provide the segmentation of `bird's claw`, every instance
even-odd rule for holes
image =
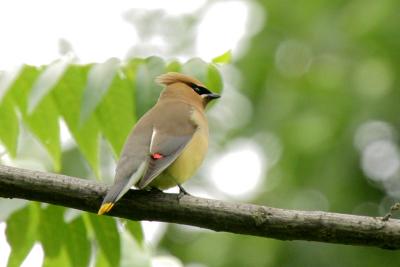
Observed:
[[[178,184],[179,190],[179,194],[177,196],[178,202],[183,196],[187,195],[191,196],[190,195],[180,184]]]

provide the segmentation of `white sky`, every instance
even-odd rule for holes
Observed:
[[[72,44],[73,49],[83,62],[101,62],[111,57],[124,58],[130,47],[138,42],[138,38],[132,26],[123,17],[124,12],[133,8],[153,10],[158,9],[164,9],[170,15],[178,15],[195,12],[206,2],[202,0],[177,0],[163,1],[159,0],[135,1],[103,1],[87,0],[83,1],[47,0],[30,1],[26,0],[0,1],[0,69],[7,69],[15,65],[22,63],[38,65],[47,64],[59,57],[58,43],[61,38],[65,39]],[[219,55],[230,49],[235,49],[243,35],[249,9],[246,3],[239,1],[225,1],[227,2],[213,4],[206,13],[203,20],[199,26],[195,54],[188,56],[198,56],[206,60]]]
[[[133,8],[150,10],[163,9],[170,15],[179,15],[196,12],[205,4],[206,0],[183,0],[109,1],[87,0],[83,1],[71,0],[39,0],[35,1],[23,0],[2,0],[0,4],[0,70],[8,70],[23,63],[37,65],[47,64],[59,58],[59,42],[61,38],[67,40],[72,46],[82,63],[93,62],[101,62],[112,57],[124,58],[131,47],[139,41],[134,29],[123,17],[124,12]],[[245,28],[249,22],[249,14],[251,7],[248,2],[240,1],[225,1],[212,4],[206,12],[199,25],[193,52],[188,57],[198,57],[208,60],[231,49],[236,56],[240,44],[245,36]],[[237,150],[221,158],[221,164],[213,166],[214,171],[213,175],[221,178],[215,185],[227,193],[240,194],[240,188],[244,188],[244,194],[249,193],[257,183],[263,167],[258,157],[258,150],[246,146],[243,151]],[[224,170],[230,169],[227,165],[231,159],[242,162],[242,166],[248,166],[244,162],[248,157],[254,166],[251,184],[243,185],[243,180],[237,179],[238,185],[235,180],[227,181],[222,178]],[[4,234],[5,224],[0,222],[0,267],[6,266],[9,250]],[[43,258],[43,252],[40,245],[36,245],[23,265],[32,267],[40,266]],[[152,225],[145,225],[146,239],[152,239],[155,233]],[[254,29],[261,25],[259,20],[257,26],[254,22],[251,28]],[[239,170],[235,168],[236,172],[244,175],[245,170]],[[233,172],[225,172],[226,177]],[[230,187],[223,186],[228,182]]]

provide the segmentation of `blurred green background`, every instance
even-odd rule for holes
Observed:
[[[236,89],[251,102],[252,114],[238,129],[232,129],[225,135],[224,146],[236,138],[250,138],[263,148],[266,155],[276,152],[276,144],[269,142],[264,143],[258,139],[268,132],[280,146],[281,155],[263,178],[263,188],[247,200],[254,203],[277,207],[310,210],[319,210],[376,216],[381,216],[386,213],[390,205],[399,199],[400,170],[399,165],[400,94],[398,74],[400,70],[400,36],[398,32],[400,22],[397,10],[400,6],[397,1],[259,1],[257,7],[264,12],[265,19],[262,29],[250,40],[246,52],[232,63],[241,79]],[[371,248],[323,244],[312,242],[286,242],[229,234],[201,233],[185,233],[178,241],[176,236],[181,235],[179,227],[172,227],[160,244],[186,262],[200,262],[208,266],[369,266],[396,265],[400,258],[400,253]],[[228,108],[241,110],[241,106],[232,105]],[[218,131],[218,125],[211,130]]]
[[[96,74],[112,78],[107,88],[86,86],[86,76],[93,65],[71,67],[60,75],[66,75],[54,84],[51,95],[42,92],[56,107],[56,119],[63,116],[63,122],[51,134],[35,132],[36,121],[27,110],[28,104],[19,102],[18,95],[25,95],[29,103],[35,103],[32,85],[47,66],[37,70],[25,69],[5,96],[0,106],[0,139],[5,147],[0,163],[52,171],[57,170],[65,174],[96,179],[96,174],[105,182],[111,182],[116,158],[126,135],[136,119],[154,102],[160,90],[152,81],[155,76],[169,70],[178,70],[198,76],[208,84],[211,90],[218,91],[223,80],[222,98],[208,109],[211,140],[209,155],[201,170],[185,187],[193,195],[299,210],[317,210],[375,216],[383,216],[400,197],[400,155],[399,148],[400,112],[400,33],[399,2],[395,0],[309,1],[271,1],[204,1],[193,12],[182,15],[173,15],[162,9],[150,10],[132,9],[124,14],[125,20],[135,27],[140,41],[132,46],[123,62],[127,62],[116,75],[112,59],[105,64],[105,71]],[[139,225],[101,218],[66,209],[1,199],[0,219],[7,222],[7,238],[19,255],[14,257],[23,260],[34,244],[40,241],[45,253],[44,266],[96,266],[111,266],[117,262],[122,266],[366,266],[395,266],[400,259],[399,252],[371,248],[298,241],[285,241],[213,232],[186,226],[143,222],[144,240]],[[27,234],[28,240],[17,231],[13,234],[10,225],[38,224],[31,229],[41,229],[51,216],[50,224],[62,224],[63,228],[53,227],[54,236]],[[201,48],[228,37],[239,34],[232,47],[211,49],[210,57],[195,53]],[[18,149],[13,147],[13,139],[5,128],[5,122],[18,128]],[[73,108],[64,98],[72,94],[63,85],[79,87]],[[61,228],[65,231],[80,231],[84,238],[59,238]],[[201,33],[206,24],[216,27],[215,39]],[[109,90],[96,100],[87,100],[91,90]],[[118,244],[117,257],[106,253],[106,243]],[[237,14],[242,14],[241,25],[227,23]],[[212,65],[198,59],[186,60],[200,55],[207,62],[222,54]],[[40,102],[38,109],[47,112],[52,104]],[[53,135],[60,145],[44,145]],[[150,43],[156,37],[165,41],[158,47]],[[8,112],[15,103],[19,111],[10,117]],[[85,128],[76,128],[83,113]],[[90,140],[96,140],[100,132],[106,138],[92,144]],[[102,232],[113,233],[119,238],[103,237]],[[81,242],[80,251],[70,249],[77,242]],[[115,121],[110,114],[117,116],[122,112],[124,116]],[[82,253],[85,260],[73,262]],[[14,126],[19,117],[25,124]],[[53,250],[46,248],[53,245],[60,248]],[[149,55],[158,57],[139,59]],[[67,115],[72,108],[75,115]],[[15,148],[16,158],[11,157]]]

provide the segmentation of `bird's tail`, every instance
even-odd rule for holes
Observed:
[[[98,215],[102,215],[108,212],[112,209],[114,205],[122,196],[127,191],[128,191],[131,185],[128,186],[129,181],[127,178],[126,180],[122,180],[114,184],[108,192],[105,197],[98,212]],[[126,191],[124,189],[127,187]]]
[[[124,179],[118,180],[116,181],[107,193],[98,211],[98,215],[102,215],[108,212],[112,209],[114,205],[133,185],[137,183],[139,179],[143,176],[143,174],[147,168],[148,162],[149,161],[144,161],[135,172],[131,176]]]

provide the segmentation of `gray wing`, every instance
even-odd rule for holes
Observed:
[[[116,182],[120,180],[130,179],[133,174],[137,172],[142,163],[147,161],[148,159],[152,130],[152,121],[148,119],[149,114],[150,116],[151,111],[146,114],[138,121],[133,130],[128,137],[123,149],[122,153],[117,165],[115,177]],[[132,181],[133,185],[138,181]],[[141,174],[137,180],[141,178]]]
[[[187,104],[179,102],[172,106],[170,104],[166,112],[154,125],[150,146],[148,167],[143,176],[137,184],[137,187],[141,189],[145,187],[153,181],[158,175],[172,164],[181,153],[182,151],[190,141],[197,128],[197,127],[191,119],[192,110]],[[155,153],[161,156],[160,158],[154,158]]]
[[[161,138],[158,138],[160,142],[162,140],[164,141],[153,147],[150,155],[157,154],[161,155],[163,158],[153,158],[151,155],[148,164],[147,169],[145,173],[137,185],[138,188],[141,189],[145,187],[150,183],[163,171],[173,163],[180,154],[187,144],[191,139],[193,134],[189,135],[181,136],[176,137],[176,136],[165,135]]]

